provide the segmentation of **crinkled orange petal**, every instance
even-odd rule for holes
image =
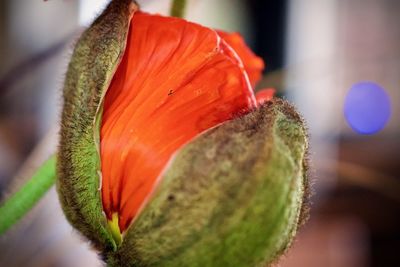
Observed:
[[[227,120],[240,113],[248,111],[256,106],[256,101],[242,63],[230,46],[223,41],[214,30],[180,19],[137,12],[131,22],[126,51],[107,92],[105,99],[101,133],[102,193],[103,209],[110,220],[113,214],[118,213],[120,230],[124,231],[150,195],[162,171],[174,152],[201,132]]]
[[[246,71],[248,75],[252,86],[254,87],[261,78],[263,70],[264,70],[265,66],[263,59],[254,54],[252,50],[247,46],[243,38],[240,34],[236,32],[232,33],[228,33],[223,31],[217,31],[220,36],[233,48],[241,59],[244,65]]]
[[[256,100],[258,105],[261,105],[266,102],[271,101],[275,94],[276,90],[273,88],[265,88],[267,89],[262,89],[257,92],[256,95]]]

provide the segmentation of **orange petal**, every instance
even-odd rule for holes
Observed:
[[[248,75],[252,86],[254,87],[261,78],[265,65],[263,59],[255,55],[252,51],[246,44],[242,36],[238,32],[233,33],[229,33],[222,31],[217,31],[220,36],[232,47],[241,59],[244,65],[246,71]]]
[[[109,220],[113,213],[118,213],[121,232],[126,229],[149,197],[161,172],[175,151],[203,131],[232,118],[238,113],[246,112],[256,106],[255,98],[240,60],[229,46],[211,29],[181,19],[136,12],[132,20],[125,53],[105,97],[103,118],[101,130],[102,193],[103,207]]]
[[[256,93],[256,100],[258,105],[262,105],[262,104],[271,100],[274,96],[276,92],[277,91],[273,88],[268,88],[260,90]]]

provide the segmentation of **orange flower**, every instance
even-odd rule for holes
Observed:
[[[242,37],[237,33],[230,34],[220,31],[216,31],[181,19],[138,12],[132,17],[125,53],[108,90],[105,98],[101,132],[102,196],[103,207],[108,219],[118,223],[121,232],[125,231],[150,196],[164,169],[175,152],[185,144],[201,133],[240,114],[246,113],[258,106],[252,87],[260,79],[264,64],[261,58],[257,57],[245,44]],[[274,93],[268,90],[259,97],[260,103],[269,100]]]

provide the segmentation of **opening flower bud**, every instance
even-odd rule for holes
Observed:
[[[101,130],[102,196],[103,206],[109,220],[112,220],[113,214],[117,214],[120,230],[124,232],[146,202],[171,156],[185,144],[204,131],[242,114],[250,111],[256,107],[255,97],[241,60],[233,48],[214,30],[181,19],[136,12],[132,19],[125,52],[105,97]],[[249,52],[244,51],[246,63],[256,62],[248,70],[258,79],[263,66],[262,60]],[[224,32],[224,36],[242,50],[248,49],[236,33],[232,36]]]
[[[182,19],[149,14],[140,11],[134,2],[126,0],[115,0],[83,35],[77,44],[66,76],[58,169],[58,191],[67,219],[99,249],[110,266],[255,266],[262,262],[269,263],[290,244],[299,223],[306,193],[305,156],[307,149],[307,139],[302,120],[288,103],[273,98],[274,90],[266,89],[255,96],[253,88],[261,76],[265,64],[245,44],[241,36],[211,29]]]

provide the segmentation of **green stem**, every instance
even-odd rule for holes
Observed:
[[[4,233],[12,226],[16,223],[39,201],[55,182],[56,172],[56,156],[54,155],[44,162],[35,173],[32,178],[23,185],[21,189],[4,202],[0,204],[0,236]]]
[[[184,16],[185,8],[186,4],[186,0],[173,0],[172,5],[170,11],[170,15],[176,17],[183,18]]]

